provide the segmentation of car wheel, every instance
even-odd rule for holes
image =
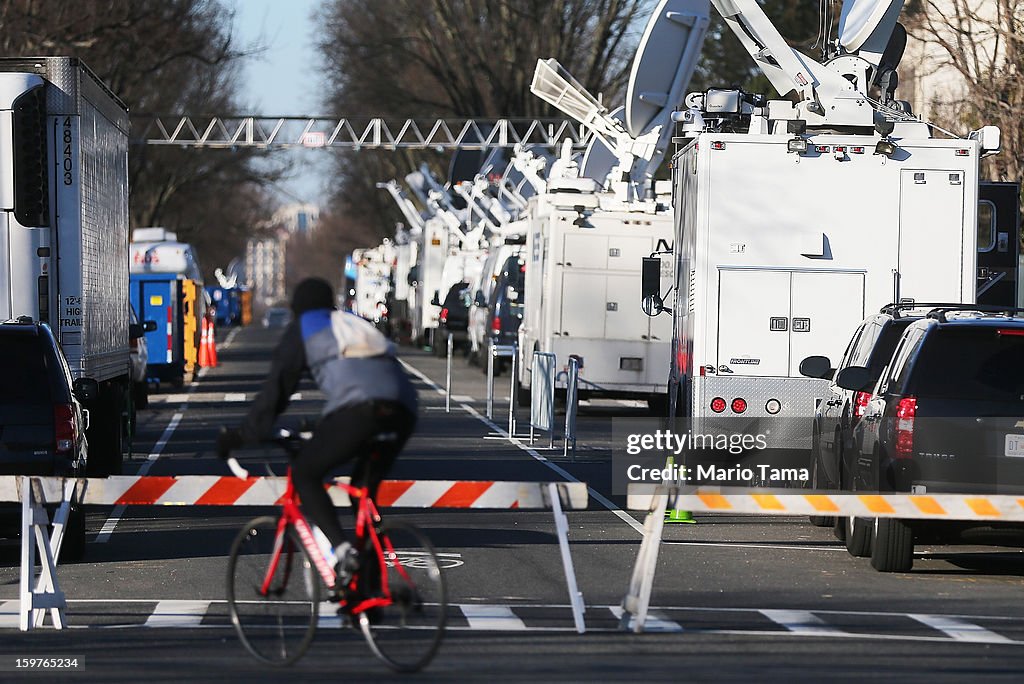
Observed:
[[[872,549],[872,535],[873,527],[869,519],[850,517],[845,518],[845,541],[848,552],[855,557],[866,557],[871,555]]]
[[[648,412],[651,417],[664,418],[668,417],[669,405],[669,398],[667,393],[665,394],[657,394],[649,395],[646,400],[648,408]]]
[[[820,435],[816,434],[813,439],[811,455],[811,488],[817,491],[834,489],[834,485],[828,481],[820,466],[821,451],[820,440]],[[818,527],[830,527],[835,525],[835,518],[832,516],[809,516],[809,520],[812,525]]]
[[[874,539],[871,548],[871,566],[881,572],[907,572],[912,568],[914,547],[913,531],[904,521],[892,518],[876,518],[874,524]]]

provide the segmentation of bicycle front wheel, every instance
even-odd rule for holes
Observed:
[[[385,597],[385,604],[360,613],[356,618],[365,637],[374,653],[391,668],[400,672],[412,672],[420,670],[432,660],[442,641],[447,617],[447,595],[445,581],[436,552],[427,537],[414,525],[401,522],[385,522],[380,534],[384,562],[381,568],[374,549],[366,549],[359,580],[360,588],[365,595]]]
[[[277,518],[265,516],[250,520],[238,534],[232,546],[228,568],[227,585],[228,604],[232,622],[245,648],[257,659],[275,665],[286,665],[294,662],[306,652],[315,634],[320,600],[320,580],[313,565],[293,528],[289,527],[279,536]]]

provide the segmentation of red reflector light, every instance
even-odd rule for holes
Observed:
[[[964,157],[965,156],[969,156],[970,152],[969,149],[957,149],[955,153],[957,157],[958,156]]]
[[[835,149],[836,152],[841,152],[845,153],[847,150],[845,146],[836,146]]]
[[[77,427],[75,419],[75,415],[74,406],[70,404],[64,404],[54,406],[55,446],[57,452],[65,453],[71,451],[74,447],[77,436]]]
[[[1019,329],[998,329],[996,334],[1003,336],[1024,336],[1024,327]]]
[[[898,402],[896,413],[896,433],[895,458],[900,459],[913,458],[913,448],[914,426],[917,406],[915,397],[905,397]]]
[[[860,391],[855,393],[854,397],[853,412],[854,418],[862,418],[870,399],[871,393]]]
[[[492,333],[497,334],[501,332],[501,326],[500,317],[495,316],[492,321],[491,327]]]
[[[830,146],[824,145],[825,146],[819,145],[815,147],[816,152],[821,153],[829,153],[830,151]]]
[[[440,320],[442,323],[446,323],[449,311],[448,307],[443,307],[440,313]]]
[[[861,146],[853,146],[851,149],[852,153],[857,154],[864,154],[865,152],[865,147]]]
[[[710,407],[713,412],[717,413],[721,413],[725,410],[727,405],[725,400],[720,397],[715,397],[711,402]]]
[[[735,398],[731,404],[731,408],[734,413],[743,413],[747,408],[747,403],[744,399],[740,398]]]
[[[725,142],[719,141],[713,141],[710,146],[712,150],[725,150],[726,146]]]

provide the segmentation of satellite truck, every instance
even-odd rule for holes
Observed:
[[[129,121],[125,105],[78,59],[64,57],[0,58],[0,242],[0,321],[25,316],[51,325],[70,366],[77,395],[89,412],[87,435],[89,444],[88,473],[97,475],[118,474],[130,445],[132,426],[129,338],[128,176],[127,161]]]
[[[843,5],[837,43],[830,45],[823,64],[789,47],[755,0],[713,0],[714,5],[778,92],[796,95],[792,100],[772,100],[735,90],[715,90],[687,95],[686,110],[677,113],[680,129],[673,166],[675,206],[675,293],[668,409],[695,420],[695,426],[726,425],[721,419],[748,418],[750,429],[768,435],[768,448],[810,449],[810,418],[829,381],[800,375],[801,360],[813,355],[827,356],[835,366],[864,315],[892,302],[975,302],[979,159],[999,150],[999,130],[988,125],[964,138],[935,138],[932,126],[911,115],[909,104],[895,99],[896,71],[907,35],[897,21],[903,0],[849,0]],[[652,258],[645,265],[643,309],[653,315],[664,310],[658,276],[666,262]]]
[[[641,38],[632,66],[625,107],[611,113],[553,60],[539,61],[531,87],[533,93],[595,132],[594,140],[579,163],[571,157],[568,145],[548,170],[545,190],[530,198],[524,217],[527,237],[524,317],[519,332],[520,397],[525,401],[531,382],[531,366],[534,351],[553,353],[563,369],[572,355],[581,359],[580,395],[646,399],[653,410],[664,411],[672,325],[667,319],[649,319],[632,303],[640,299],[640,259],[656,251],[672,251],[673,221],[669,203],[670,183],[652,181],[672,138],[671,113],[681,104],[700,53],[709,20],[707,0],[662,0],[655,8]],[[663,278],[666,291],[671,286],[671,263],[667,263]],[[521,156],[517,168],[529,174],[528,154]],[[565,388],[566,373],[557,373],[556,387]]]

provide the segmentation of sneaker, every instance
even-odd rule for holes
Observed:
[[[350,544],[346,542],[335,549],[335,554],[337,558],[335,565],[336,583],[336,587],[346,587],[351,580],[353,575],[359,566],[359,555],[355,548]]]

